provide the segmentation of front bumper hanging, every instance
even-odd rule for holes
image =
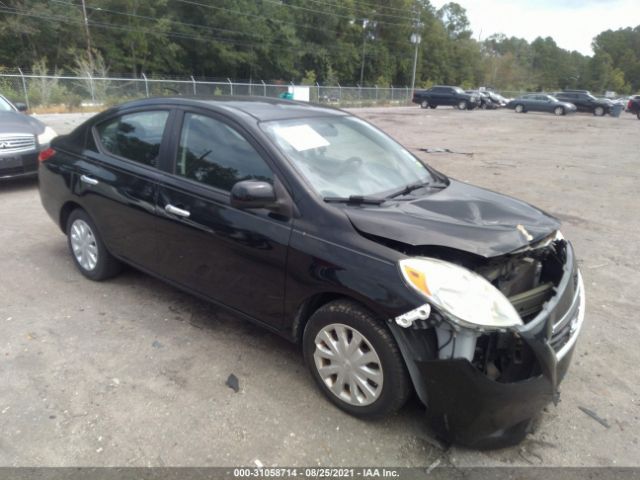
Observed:
[[[585,301],[583,281],[573,262],[573,252],[569,248],[566,270],[557,288],[556,294],[536,317],[524,326],[515,328],[510,333],[518,336],[533,352],[537,366],[535,375],[522,380],[511,382],[501,382],[491,379],[465,358],[434,359],[433,346],[429,347],[425,342],[425,330],[403,328],[395,322],[390,323],[391,329],[401,349],[418,395],[427,408],[427,416],[432,427],[443,440],[475,448],[497,448],[518,443],[525,435],[530,421],[550,402],[557,402],[559,397],[558,386],[567,372],[576,342],[583,324],[585,312]]]

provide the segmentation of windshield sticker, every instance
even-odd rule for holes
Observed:
[[[309,125],[297,125],[299,126],[283,127],[279,127],[275,129],[277,135],[283,139],[299,152],[312,149],[329,146],[330,144],[326,139],[319,134]]]

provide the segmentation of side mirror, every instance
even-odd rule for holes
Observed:
[[[19,112],[26,112],[28,109],[27,105],[25,103],[19,102],[14,103],[14,104],[16,108]]]
[[[276,196],[274,188],[270,183],[262,181],[250,180],[237,182],[232,188],[231,193],[231,206],[241,209],[269,208],[276,204]]]

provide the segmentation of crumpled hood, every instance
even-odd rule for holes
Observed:
[[[520,200],[450,179],[450,186],[410,201],[401,201],[382,206],[346,207],[345,212],[356,229],[364,233],[415,246],[439,246],[452,248],[486,257],[492,257],[508,253],[545,237],[559,228],[560,222],[542,211]],[[532,237],[527,239],[527,233]]]
[[[21,133],[39,135],[44,131],[45,125],[39,120],[26,114],[15,112],[0,112],[0,135],[9,134],[17,134]]]

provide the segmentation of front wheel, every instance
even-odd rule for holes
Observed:
[[[524,111],[524,106],[521,104],[519,104],[515,106],[515,112],[518,113],[523,113]]]
[[[565,111],[563,107],[559,106],[554,109],[554,114],[557,116],[561,116],[565,114]]]
[[[121,263],[109,253],[99,235],[94,223],[86,212],[80,209],[76,209],[69,216],[66,230],[69,249],[72,255],[73,260],[76,266],[85,277],[95,281],[102,281],[115,275],[121,270]]]
[[[422,100],[420,104],[421,108],[425,109],[429,107],[429,105],[428,101],[424,100]]]
[[[605,110],[603,107],[599,106],[594,109],[594,115],[597,116],[602,116],[605,114]]]
[[[326,304],[314,313],[306,326],[303,337],[303,351],[306,363],[315,381],[327,398],[344,411],[359,417],[381,417],[396,411],[404,405],[410,392],[409,378],[401,354],[395,341],[384,325],[375,320],[369,312],[354,302],[339,300]]]
[[[463,100],[459,102],[457,106],[459,110],[466,110],[467,108],[467,102],[464,100]]]

